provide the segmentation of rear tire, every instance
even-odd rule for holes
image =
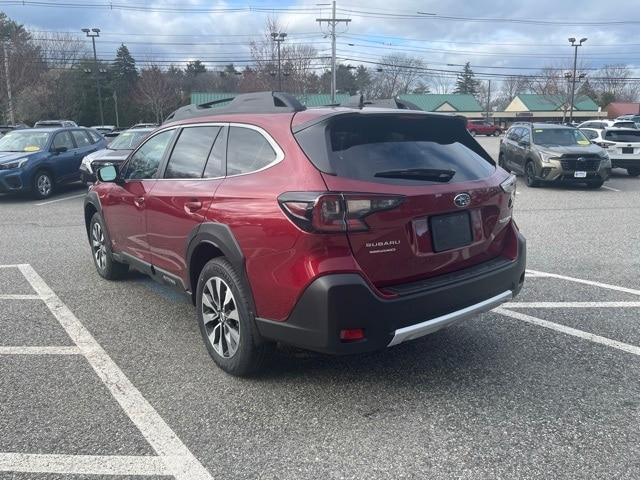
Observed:
[[[540,186],[540,182],[535,177],[535,167],[533,161],[528,161],[525,166],[525,175],[526,183],[528,187],[535,188]]]
[[[51,196],[54,190],[55,183],[52,174],[45,170],[38,170],[34,176],[32,182],[32,188],[33,196],[37,199],[45,199]]]
[[[249,295],[239,275],[229,261],[223,258],[215,258],[207,263],[201,271],[198,281],[196,295],[196,303],[199,327],[208,352],[216,364],[226,373],[236,376],[247,376],[261,368],[271,345],[262,341],[256,328]]]
[[[109,240],[104,226],[104,222],[100,214],[96,212],[93,216],[90,222],[89,233],[89,238],[94,264],[99,275],[108,280],[117,280],[123,278],[127,273],[129,268],[128,265],[116,261],[113,256]]]
[[[633,168],[628,168],[627,171],[628,175],[632,177],[636,177],[640,176],[640,167],[637,167]]]

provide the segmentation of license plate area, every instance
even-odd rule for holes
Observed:
[[[432,243],[434,252],[439,252],[458,248],[466,246],[472,243],[472,232],[469,211],[462,211],[449,214],[430,217],[429,221],[431,229]]]
[[[587,176],[587,172],[585,171],[575,171],[574,174],[574,178],[586,178]]]
[[[634,152],[634,151],[633,147],[622,147],[622,153],[625,154],[633,154]]]

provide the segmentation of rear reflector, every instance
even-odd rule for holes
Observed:
[[[364,329],[358,328],[356,329],[344,329],[340,331],[340,340],[344,342],[356,341],[361,340],[365,338]]]

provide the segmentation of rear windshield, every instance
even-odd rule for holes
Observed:
[[[605,139],[616,142],[640,142],[640,130],[622,131],[618,131],[608,130],[605,134]]]
[[[636,128],[636,126],[634,121],[618,121],[614,122],[613,127],[622,128]]]
[[[454,117],[431,117],[420,115],[366,115],[357,114],[337,116],[296,133],[296,137],[306,154],[318,169],[326,173],[352,179],[379,183],[409,185],[464,182],[489,177],[495,170],[494,163],[487,154],[468,133],[464,122]]]

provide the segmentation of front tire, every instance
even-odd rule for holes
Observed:
[[[540,182],[536,179],[535,168],[533,161],[528,161],[525,167],[525,177],[527,186],[533,188],[540,186]]]
[[[254,317],[251,311],[249,294],[240,277],[231,264],[225,258],[215,258],[207,263],[200,274],[197,286],[196,303],[199,327],[208,352],[216,364],[226,373],[236,376],[246,376],[258,370],[263,365],[268,345],[261,340],[255,326]]]
[[[604,183],[603,179],[598,181],[595,181],[587,183],[587,188],[592,189],[598,189],[602,187]]]
[[[55,184],[53,177],[48,171],[44,170],[39,170],[35,175],[32,182],[32,190],[33,194],[36,199],[45,199],[51,196],[53,192]]]
[[[632,177],[636,177],[640,176],[640,167],[637,167],[633,168],[628,168],[627,171],[628,175]]]
[[[89,234],[93,260],[97,271],[100,276],[108,280],[116,280],[124,277],[128,271],[128,265],[118,262],[114,259],[104,225],[104,222],[100,214],[96,212],[93,216],[90,222]]]

